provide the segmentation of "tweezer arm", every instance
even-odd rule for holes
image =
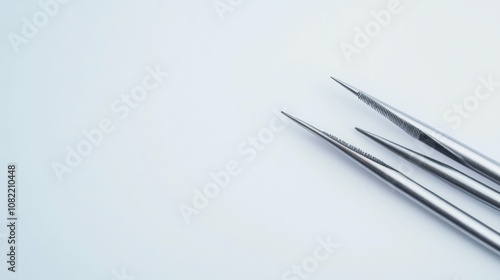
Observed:
[[[500,256],[500,233],[478,220],[426,188],[411,179],[393,168],[371,157],[367,157],[349,148],[339,144],[332,139],[327,139],[336,148],[349,158],[363,167],[390,186],[398,191],[422,207],[476,241],[492,251],[498,256]]]
[[[456,140],[442,133],[428,125],[387,104],[364,92],[344,82],[332,77],[332,79],[336,81],[351,92],[355,94],[359,99],[371,107],[412,136],[423,142],[458,162],[490,179],[500,185],[500,163]]]
[[[360,91],[357,96],[384,114],[408,133],[414,137],[465,166],[479,173],[500,185],[500,164],[494,160],[461,142],[455,139],[408,115],[364,92]]]
[[[460,189],[475,197],[496,209],[500,211],[500,193],[477,180],[463,173],[444,163],[432,158],[423,155],[384,138],[359,128],[355,128],[361,133],[395,153],[423,168],[427,170],[432,174],[435,175],[456,186]]]
[[[431,191],[422,186],[399,172],[390,168],[382,167],[372,168],[370,165],[360,164],[381,179],[387,184],[432,213],[457,229],[470,237],[500,256],[500,233],[491,228],[463,211]]]
[[[381,179],[386,183],[429,211],[453,226],[492,251],[500,257],[500,233],[489,227],[432,192],[412,180],[388,165],[376,158],[326,132],[320,130],[301,120],[282,112],[284,114],[291,119],[307,130],[326,141],[347,157],[354,161]]]

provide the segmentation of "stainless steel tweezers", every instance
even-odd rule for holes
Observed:
[[[349,158],[353,160],[390,186],[457,229],[500,256],[500,233],[462,210],[375,157],[348,143],[301,120],[286,113],[282,113],[317,136],[325,140]],[[454,160],[485,176],[500,185],[500,164],[448,136],[353,87],[334,78],[332,78],[356,95],[360,99],[390,120],[412,136],[439,151]],[[462,190],[500,211],[500,193],[494,189],[444,163],[418,153],[367,131],[357,128],[362,133],[383,146],[436,175]]]

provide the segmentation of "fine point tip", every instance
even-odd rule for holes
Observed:
[[[331,76],[329,77],[333,79],[332,80],[336,81],[334,82],[340,83],[340,81],[336,79],[334,78],[336,77]]]
[[[331,76],[332,79],[353,93],[357,95],[360,91],[360,90],[340,80]]]
[[[292,116],[283,111],[281,111],[282,114],[291,119],[293,120],[296,119]]]
[[[301,124],[305,123],[304,122],[289,114],[283,111],[281,111],[281,113],[295,122]]]
[[[286,113],[282,111],[281,111],[282,113],[293,121],[301,126],[306,129],[318,135],[323,136],[324,132],[320,130],[312,125],[304,121]]]
[[[374,134],[371,133],[358,127],[355,127],[356,130],[364,135],[369,137],[372,138],[373,138]]]
[[[348,143],[340,139],[333,135],[327,133],[313,126],[282,111],[281,111],[284,115],[288,117],[301,126],[316,135],[326,140],[331,144],[335,146],[343,152],[349,154],[352,158],[361,157],[367,158],[379,164],[390,167],[377,158]]]
[[[310,125],[299,119],[283,111],[281,111],[281,113],[295,122],[299,124],[304,125],[304,124],[310,126]]]
[[[366,131],[358,127],[355,127],[355,128],[358,132],[365,133]]]

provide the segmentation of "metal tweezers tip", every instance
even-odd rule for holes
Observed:
[[[331,77],[332,79],[350,91],[356,95],[358,95],[360,91],[360,90],[340,80],[333,77]]]
[[[370,133],[358,127],[355,127],[356,130],[361,133],[368,136],[369,134],[370,136]]]
[[[322,131],[303,121],[286,113],[283,111],[280,112],[295,122],[309,130],[316,133],[321,133]]]

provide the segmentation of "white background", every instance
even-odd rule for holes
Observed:
[[[355,27],[363,29],[374,19],[370,12],[386,9],[389,1],[230,1],[231,9],[219,14],[211,0],[175,1],[72,1],[62,6],[34,36],[15,48],[8,38],[12,32],[22,36],[23,16],[30,20],[41,8],[36,0],[2,1],[0,33],[0,76],[1,110],[0,172],[11,162],[18,163],[18,273],[8,272],[6,262],[0,262],[1,279],[246,279],[283,279],[284,273],[313,255],[318,239],[330,236],[340,246],[307,277],[313,279],[500,279],[499,258],[409,201],[293,123],[283,124],[272,110],[291,113],[401,168],[417,181],[499,230],[499,213],[415,168],[353,130],[358,126],[417,150],[424,148],[329,78],[331,74],[438,128],[498,160],[500,87],[496,87],[488,98],[480,102],[457,129],[442,114],[472,96],[482,77],[500,81],[500,26],[498,1],[400,1],[401,10],[367,45],[347,59],[340,47],[343,42],[355,46]],[[66,149],[86,140],[83,132],[95,129],[103,118],[110,118],[116,128],[60,182],[53,169],[54,161],[65,165]],[[240,173],[187,224],[178,208],[182,205],[192,206],[193,194],[211,181],[210,172],[222,171],[233,160],[239,163]],[[109,106],[142,82],[147,67],[158,68],[170,75],[123,120]],[[270,127],[270,121],[283,126],[254,158],[237,150],[240,145],[249,148],[247,141]],[[0,260],[6,255],[6,226],[0,226]],[[0,191],[1,224],[6,224],[6,191]]]

